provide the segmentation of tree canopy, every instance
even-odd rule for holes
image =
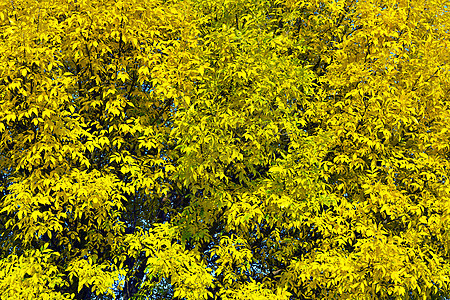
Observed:
[[[89,0],[0,0],[0,281],[1,299],[374,299],[437,299],[450,294],[450,117],[449,0]]]

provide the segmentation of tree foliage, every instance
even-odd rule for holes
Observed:
[[[449,1],[221,0],[61,1],[0,0],[0,279],[1,299],[429,299],[450,294],[450,189],[448,185],[450,152],[449,67]]]

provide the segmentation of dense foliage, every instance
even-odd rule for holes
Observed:
[[[0,299],[300,299],[430,299],[450,295],[450,109],[448,101],[450,89],[449,0],[304,0],[290,1],[268,0],[0,0]]]

